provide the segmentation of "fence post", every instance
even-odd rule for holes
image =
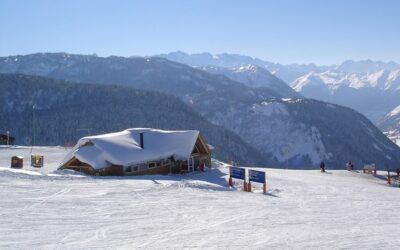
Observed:
[[[250,180],[248,184],[247,192],[252,192],[252,188]]]
[[[391,184],[391,180],[390,171],[388,171],[388,184]]]
[[[233,184],[233,180],[232,177],[229,176],[229,181],[228,179],[229,186],[231,186],[232,188]]]

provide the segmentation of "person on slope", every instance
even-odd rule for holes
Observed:
[[[325,163],[322,161],[321,160],[320,166],[321,172],[325,172]]]
[[[354,168],[354,166],[350,160],[346,165],[348,171],[352,171]]]

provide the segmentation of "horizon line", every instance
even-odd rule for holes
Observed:
[[[244,54],[236,53],[223,52],[219,53],[203,52],[197,52],[191,53],[179,50],[175,50],[177,51],[173,51],[166,53],[158,53],[151,55],[133,55],[129,56],[125,55],[109,54],[107,55],[95,53],[87,53],[67,52],[63,51],[43,52],[32,52],[24,54],[18,54],[2,56],[0,54],[0,58],[26,56],[37,54],[66,54],[70,55],[93,56],[102,58],[115,57],[131,58],[134,57],[146,58],[153,57],[161,57],[164,55],[168,55],[174,53],[182,53],[189,56],[205,54],[209,54],[214,58],[220,55],[231,55],[238,56],[249,57],[253,60],[260,60],[266,63],[279,64],[277,65],[288,66],[293,65],[306,66],[329,67],[337,66],[341,65],[346,62],[350,61],[355,62],[363,62],[367,61],[375,63],[379,63],[390,64],[392,63],[400,66],[400,63],[396,62],[397,61],[391,60],[387,61],[379,59],[376,60],[368,58],[364,59],[345,59],[339,63],[325,64],[318,64],[313,62],[305,63],[299,63],[295,62],[289,63],[285,63],[275,62],[260,58]]]

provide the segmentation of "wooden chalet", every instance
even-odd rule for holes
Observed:
[[[129,175],[166,174],[171,173],[195,171],[204,166],[211,166],[211,151],[205,140],[199,132],[194,130],[182,131],[169,131],[146,128],[135,128],[125,130],[120,132],[81,138],[66,157],[60,167],[60,169],[71,169],[89,174],[105,176],[110,175],[120,176]]]

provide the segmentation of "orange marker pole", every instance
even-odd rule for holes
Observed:
[[[267,192],[267,186],[265,182],[263,185],[263,193],[266,194]]]
[[[247,192],[252,192],[252,188],[250,180],[247,186]]]
[[[232,177],[229,177],[228,183],[230,184],[228,185],[232,187],[233,186],[233,182]]]
[[[247,182],[245,180],[244,183],[243,190],[247,192],[248,190],[247,186]]]

